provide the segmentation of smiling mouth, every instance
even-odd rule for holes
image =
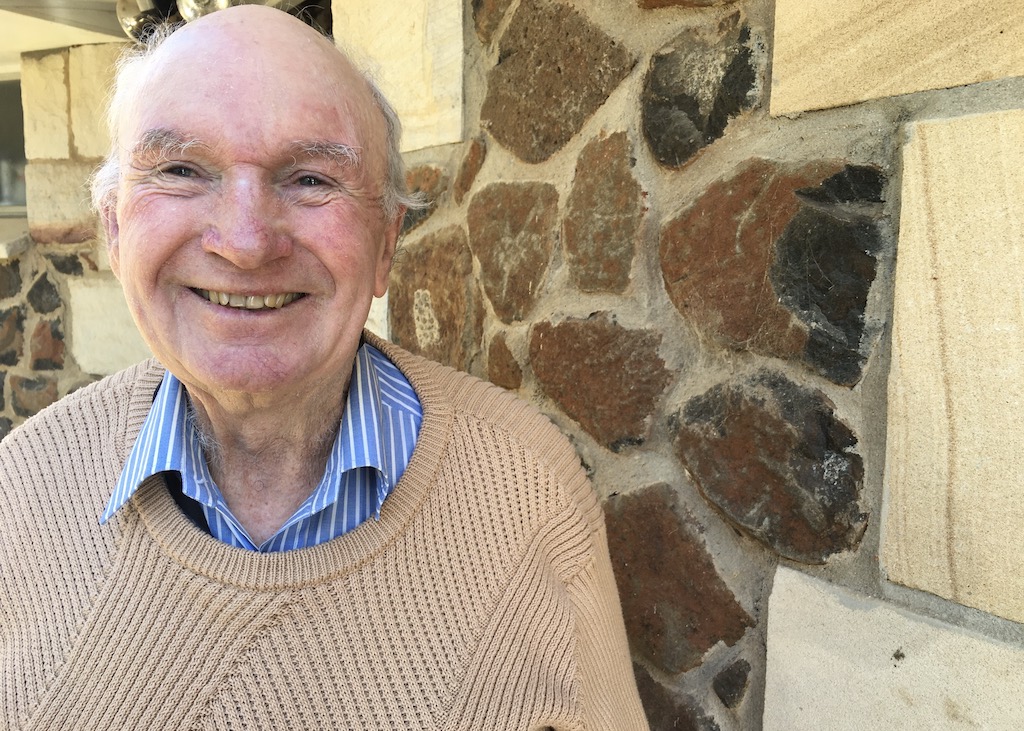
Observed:
[[[306,295],[299,293],[285,293],[262,295],[246,295],[199,289],[192,289],[195,293],[213,303],[232,308],[253,310],[268,309],[279,309]]]

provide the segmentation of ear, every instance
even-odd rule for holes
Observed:
[[[119,280],[119,228],[116,209],[116,201],[108,201],[101,207],[100,216],[105,236],[109,263],[113,273]]]
[[[374,297],[382,297],[387,292],[390,274],[406,209],[403,205],[399,210],[393,220],[387,224],[383,232],[383,240],[380,255],[377,261],[374,293]]]

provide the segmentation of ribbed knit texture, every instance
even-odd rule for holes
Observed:
[[[157,476],[105,527],[97,522],[159,382],[163,368],[152,361],[74,393],[13,432],[0,446],[0,727],[23,729],[510,729],[647,729],[637,695],[607,551],[601,509],[571,447],[546,418],[502,390],[370,338],[407,376],[421,398],[425,415],[414,456],[378,520],[321,546],[278,554],[258,554],[224,546],[195,528],[179,510]]]

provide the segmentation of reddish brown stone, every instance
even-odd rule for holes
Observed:
[[[599,442],[614,451],[645,442],[649,428],[649,419],[671,378],[658,354],[661,336],[651,331],[626,330],[601,313],[585,320],[570,320],[557,325],[542,321],[533,328],[530,345],[530,360],[533,371],[543,392]]]
[[[392,337],[399,345],[430,358],[466,371],[473,371],[481,349],[483,310],[472,273],[472,259],[463,229],[459,227],[448,227],[400,248],[391,276],[390,293],[390,324]]]
[[[580,156],[563,226],[570,275],[580,289],[587,292],[623,292],[627,286],[643,214],[642,190],[630,171],[636,160],[632,157],[629,141],[625,132],[618,132],[607,138],[601,137],[587,144]]]
[[[430,165],[425,165],[410,169],[406,175],[406,184],[409,192],[422,194],[426,203],[425,207],[407,211],[402,226],[402,232],[405,233],[416,228],[433,213],[436,208],[438,200],[448,187],[448,181],[441,169]]]
[[[57,382],[54,377],[42,376],[35,378],[27,378],[11,375],[10,381],[13,409],[18,416],[29,418],[57,400]]]
[[[656,681],[645,668],[635,663],[633,669],[640,698],[647,716],[650,731],[720,731],[720,728],[714,720],[706,716],[695,702],[690,699],[672,692]]]
[[[31,366],[32,370],[61,370],[64,366],[64,348],[63,335],[59,320],[49,321],[41,320],[36,326],[30,342]]]
[[[17,307],[0,311],[0,365],[17,365],[23,354],[25,312],[22,308]]]
[[[460,166],[453,188],[455,203],[461,204],[465,195],[471,189],[477,175],[482,167],[486,157],[487,149],[485,137],[481,136],[472,141]]]
[[[735,349],[744,349],[764,355],[788,358],[801,354],[807,342],[807,329],[782,303],[771,285],[769,273],[773,259],[775,240],[801,206],[794,191],[815,183],[838,169],[838,165],[817,163],[792,173],[764,160],[754,160],[728,181],[713,184],[691,207],[669,222],[662,231],[660,247],[661,268],[669,297],[681,314],[709,339]]]
[[[488,354],[488,379],[493,383],[509,390],[517,390],[522,384],[522,370],[506,343],[504,334],[499,334],[492,339]]]
[[[522,320],[530,310],[541,290],[541,284],[548,267],[556,236],[558,194],[552,185],[545,183],[498,183],[487,187],[473,197],[468,209],[468,222],[471,248],[481,265],[483,286],[497,316],[506,323]]]
[[[609,548],[630,643],[634,653],[664,672],[674,674],[696,667],[709,649],[719,642],[732,646],[755,622],[740,605],[718,573],[711,556],[700,537],[701,529],[691,515],[679,506],[676,490],[667,485],[655,485],[630,494],[613,496],[605,502]]]
[[[820,392],[803,389],[778,374],[762,372],[743,383],[722,384],[687,402],[680,417],[676,452],[704,497],[734,524],[787,559],[808,563],[822,563],[832,554],[857,547],[868,522],[858,503],[863,480],[862,458],[853,451],[858,441],[849,428],[834,416],[834,404]]]
[[[490,43],[494,33],[497,29],[511,4],[511,0],[472,0],[472,8],[477,36],[486,45]]]
[[[481,112],[482,123],[500,143],[526,162],[541,163],[559,150],[581,129],[584,123],[606,100],[636,63],[628,52],[568,5],[540,0],[522,0],[500,43],[499,60],[488,76],[487,92]]]

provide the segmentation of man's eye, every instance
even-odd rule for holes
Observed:
[[[164,168],[161,172],[164,174],[179,177],[187,177],[185,178],[195,177],[196,173],[192,168],[184,165],[171,165]]]
[[[300,176],[297,180],[298,185],[303,186],[317,186],[324,185],[324,181],[320,178],[316,176],[307,174]]]

